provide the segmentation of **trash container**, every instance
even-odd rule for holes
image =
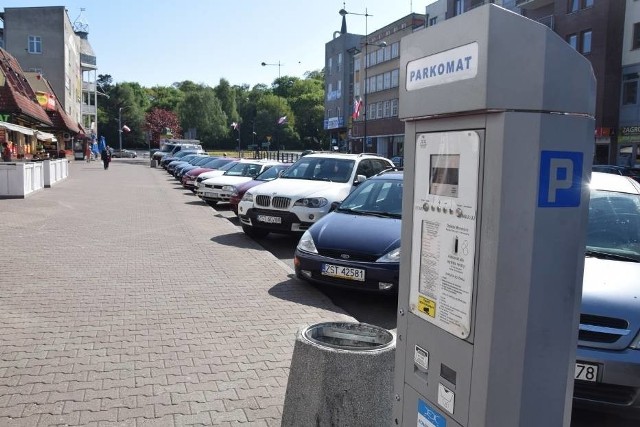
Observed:
[[[152,168],[156,168],[157,166],[157,160],[155,159],[151,159],[150,163],[150,167]]]
[[[395,335],[388,330],[372,325],[354,322],[329,322],[309,326],[298,331],[292,357],[283,411],[282,426],[322,425],[351,426],[376,425],[390,425],[391,419],[395,355]]]

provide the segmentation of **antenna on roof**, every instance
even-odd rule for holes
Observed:
[[[74,32],[89,33],[89,26],[83,13],[85,10],[85,8],[80,8],[80,13],[73,23],[73,26]]]

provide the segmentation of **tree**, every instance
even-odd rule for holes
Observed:
[[[184,99],[185,93],[174,87],[159,86],[155,86],[149,89],[146,89],[148,99],[150,104],[149,111],[150,111],[156,108],[171,111],[176,111],[178,106]]]
[[[196,129],[198,137],[206,147],[212,148],[216,148],[216,142],[228,136],[227,123],[227,118],[222,109],[221,103],[216,96],[212,89],[208,87],[202,90],[186,92],[184,101],[178,106],[178,115],[183,129]]]
[[[157,108],[154,108],[145,115],[145,121],[143,129],[150,134],[150,147],[159,147],[160,136],[166,134],[167,128],[173,134],[174,138],[181,138],[182,130],[177,115],[173,112]]]

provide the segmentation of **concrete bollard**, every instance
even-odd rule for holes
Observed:
[[[343,322],[330,322],[313,325],[298,331],[293,352],[283,411],[282,426],[355,426],[390,425],[391,419],[395,356],[395,335],[386,329],[367,324]]]

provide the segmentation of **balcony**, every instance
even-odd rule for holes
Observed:
[[[554,0],[515,0],[515,6],[527,10],[534,10],[554,3]]]
[[[82,115],[96,115],[97,113],[97,109],[95,105],[91,105],[85,104],[83,103],[81,106],[81,111]]]
[[[95,83],[87,82],[82,82],[82,91],[85,92],[95,92],[96,90],[96,85]]]

